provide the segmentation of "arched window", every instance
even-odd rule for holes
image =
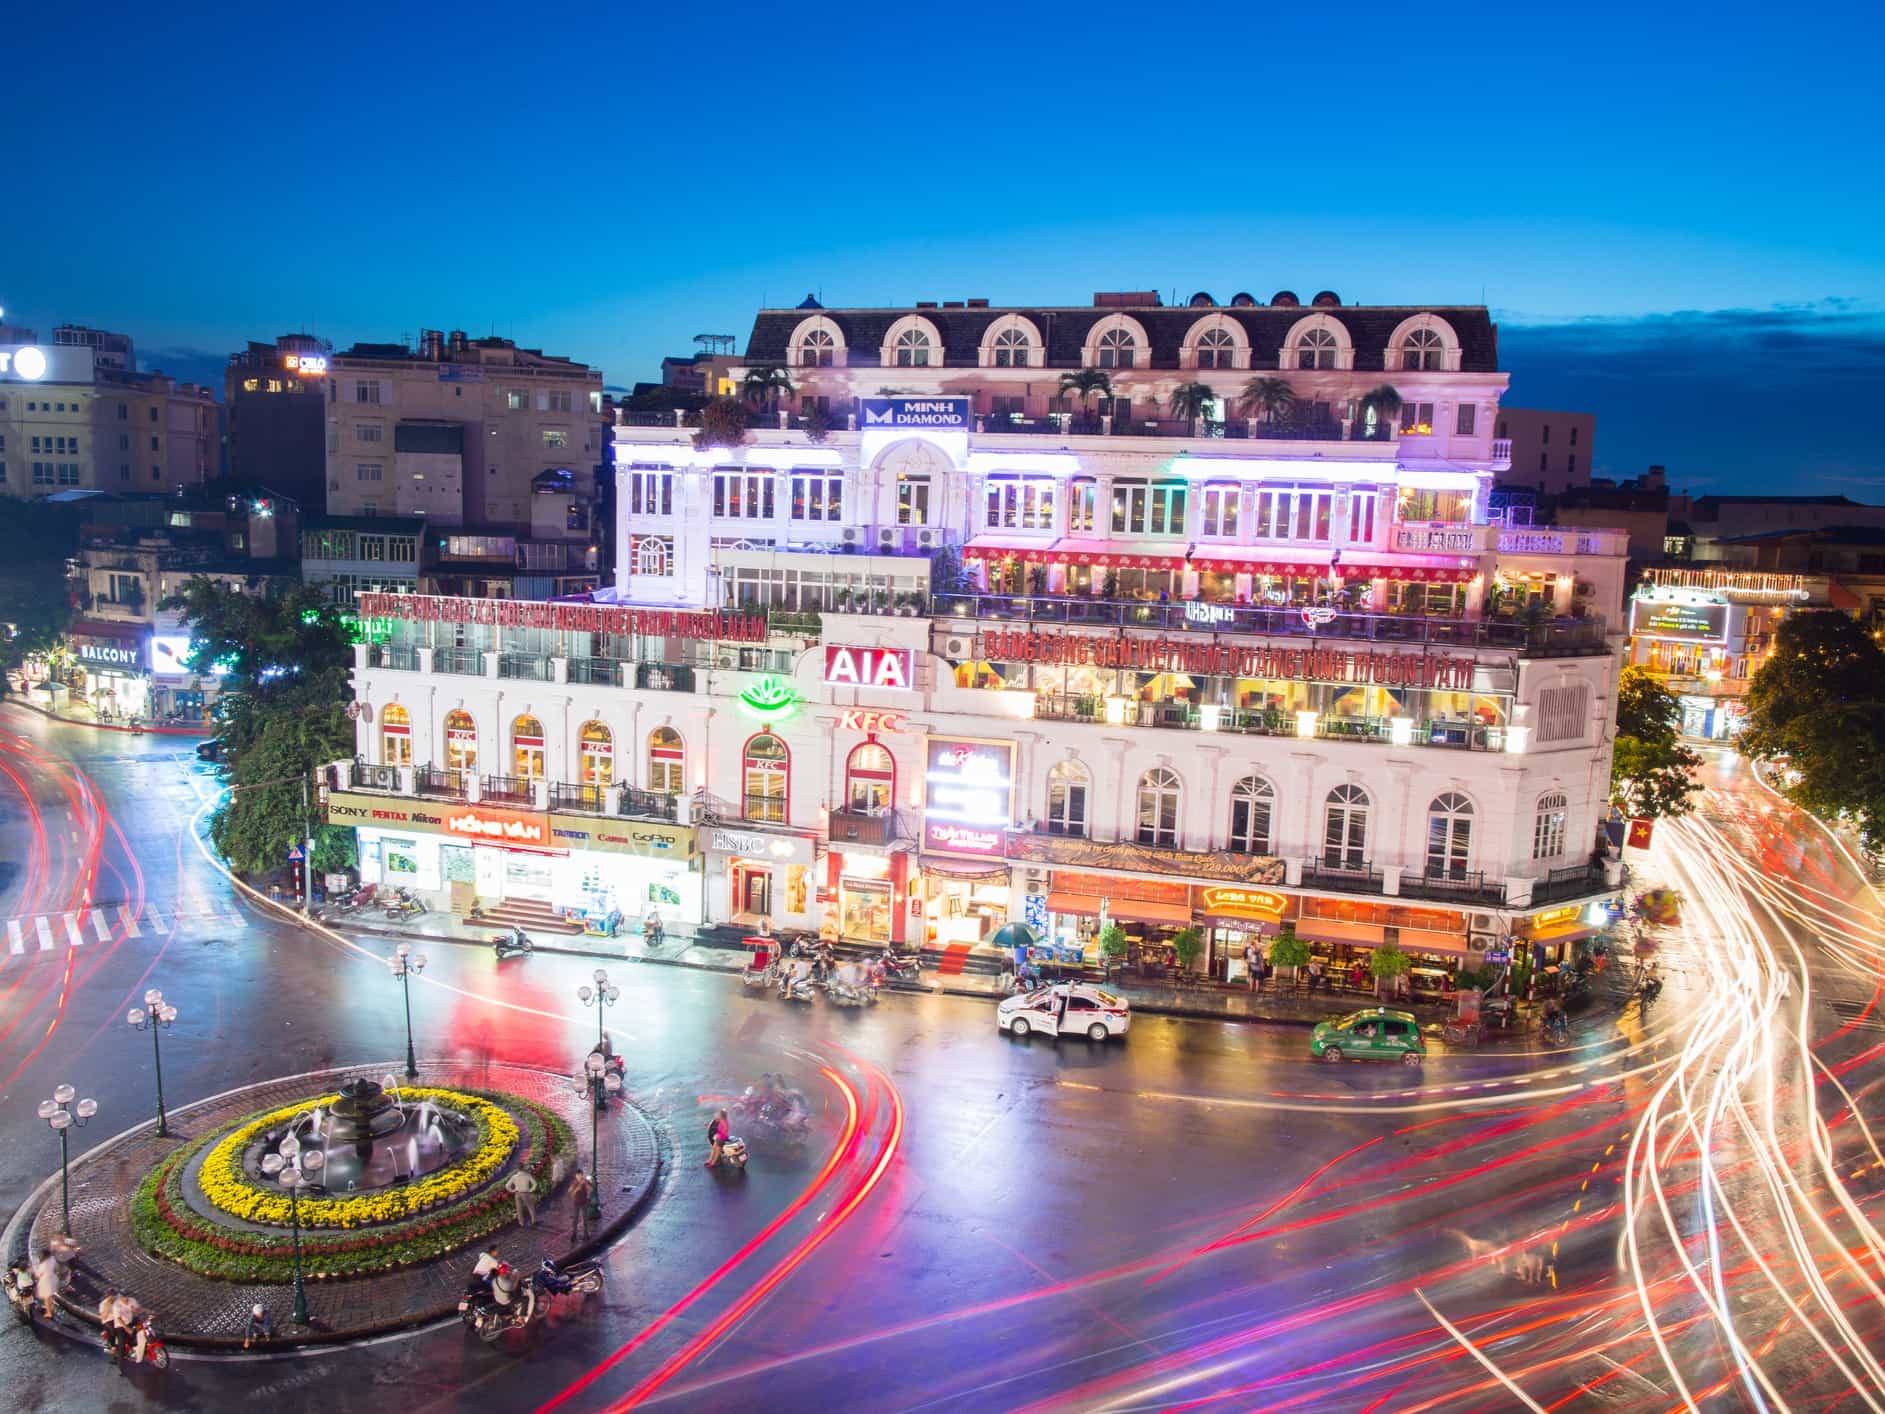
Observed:
[[[875,741],[862,743],[852,751],[847,759],[845,799],[847,809],[852,812],[883,816],[891,809],[895,794],[895,771],[893,758],[887,748]]]
[[[458,708],[448,712],[444,720],[445,762],[447,770],[455,772],[475,772],[477,768],[477,733],[474,721],[469,713]]]
[[[1429,805],[1425,872],[1429,878],[1465,879],[1469,858],[1474,807],[1467,798],[1457,792],[1446,792],[1435,798]]]
[[[663,726],[653,729],[648,738],[648,789],[653,793],[670,796],[683,794],[685,755],[683,740],[673,727]]]
[[[1074,761],[1061,761],[1049,771],[1048,782],[1046,829],[1048,833],[1083,838],[1087,836],[1087,807],[1090,776],[1084,765]]]
[[[1176,773],[1166,768],[1158,768],[1144,774],[1140,779],[1137,796],[1137,822],[1136,839],[1140,844],[1174,846],[1177,842],[1180,781]]]
[[[1127,329],[1115,328],[1104,331],[1099,340],[1097,350],[1097,366],[1101,368],[1131,368],[1135,366],[1137,345],[1133,334]]]
[[[932,346],[930,337],[926,331],[914,328],[902,330],[897,336],[894,344],[895,356],[895,365],[899,367],[926,367],[930,365]]]
[[[1030,341],[1025,331],[1015,328],[1001,330],[995,337],[993,348],[994,367],[1027,367],[1030,362]]]
[[[763,732],[748,739],[742,755],[743,799],[743,817],[749,821],[784,824],[786,820],[790,765],[788,749],[781,739]]]
[[[1418,328],[1409,332],[1402,345],[1402,369],[1412,371],[1436,371],[1444,368],[1445,342],[1441,335],[1431,328]]]
[[[602,721],[590,720],[582,724],[579,733],[579,743],[581,759],[581,780],[583,784],[598,787],[606,787],[613,783],[613,740],[611,731]]]
[[[671,537],[651,535],[634,537],[634,573],[641,575],[666,576],[670,573],[669,560]]]
[[[1331,331],[1321,328],[1312,328],[1304,332],[1297,345],[1297,368],[1302,369],[1332,369],[1336,367],[1339,342]]]
[[[1206,330],[1197,340],[1197,366],[1201,369],[1229,369],[1235,367],[1236,342],[1229,332],[1220,328]]]
[[[1539,798],[1535,812],[1532,858],[1536,861],[1545,861],[1559,858],[1564,853],[1568,818],[1568,797],[1562,792],[1551,792]]]
[[[543,727],[539,719],[529,715],[520,715],[512,723],[513,764],[512,775],[529,780],[541,779],[544,775],[545,752]]]
[[[829,367],[833,366],[836,342],[831,334],[822,329],[815,329],[807,331],[798,347],[798,364],[802,367]]]
[[[381,711],[381,764],[389,766],[404,766],[412,764],[411,721],[408,709],[399,703],[388,703]]]
[[[1270,782],[1257,777],[1246,777],[1236,782],[1231,794],[1230,850],[1247,854],[1267,856],[1273,853],[1272,820],[1275,792]]]
[[[1367,831],[1370,800],[1366,791],[1357,785],[1345,784],[1331,791],[1326,801],[1323,864],[1326,869],[1363,870],[1368,866]]]

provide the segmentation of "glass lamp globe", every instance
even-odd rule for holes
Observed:
[[[324,1167],[325,1157],[323,1151],[311,1149],[303,1153],[300,1158],[300,1165],[303,1170],[310,1173],[318,1172]]]
[[[88,1119],[96,1114],[98,1106],[96,1100],[91,1098],[85,1098],[78,1101],[76,1108],[78,1117],[82,1119]]]
[[[292,1165],[285,1165],[280,1172],[279,1181],[283,1186],[291,1190],[298,1188],[304,1181],[303,1176],[299,1169]]]
[[[142,1025],[145,1020],[146,1014],[143,1009],[133,1007],[127,1013],[127,1023],[135,1027]]]
[[[37,1108],[38,1117],[49,1120],[53,1114],[57,1112],[60,1107],[55,1100],[46,1100],[40,1102]]]
[[[48,1122],[55,1131],[62,1131],[68,1128],[73,1122],[71,1114],[63,1109],[56,1109],[52,1115],[48,1117]]]
[[[402,942],[397,945],[395,955],[402,960],[410,956],[411,952],[411,947],[409,943]]]
[[[592,1052],[585,1058],[584,1067],[587,1073],[593,1076],[601,1072],[605,1063],[602,1056]]]
[[[609,1072],[604,1079],[605,1089],[611,1094],[619,1092],[622,1087],[622,1081],[620,1076],[613,1072]]]
[[[272,1177],[278,1175],[285,1166],[285,1161],[279,1153],[265,1154],[260,1161],[260,1166],[264,1174]]]
[[[148,989],[144,995],[144,1001],[147,1007],[155,1008],[162,1003],[163,997],[161,990],[155,989]]]
[[[582,1003],[588,1004],[594,994],[590,986],[585,984],[578,987],[578,996]]]
[[[68,1084],[63,1084],[56,1087],[53,1098],[59,1104],[63,1105],[70,1102],[75,1096],[76,1092],[74,1087]]]
[[[620,992],[617,986],[611,985],[606,989],[608,1001],[612,1003],[616,1002],[619,998]]]
[[[597,968],[593,975],[593,979],[599,988],[605,988],[608,980],[605,969]]]
[[[413,956],[410,960],[410,965],[415,973],[422,973],[427,964],[427,956],[421,953]]]
[[[167,1024],[174,1023],[178,1016],[178,1011],[174,1006],[170,1006],[166,1004],[163,1008],[162,1020]]]
[[[278,1154],[285,1159],[290,1160],[294,1159],[300,1152],[301,1147],[299,1139],[291,1133],[285,1136],[280,1142],[277,1148]]]

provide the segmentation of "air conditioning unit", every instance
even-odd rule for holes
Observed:
[[[367,765],[363,768],[364,784],[372,789],[390,791],[396,790],[399,784],[397,767],[385,765]]]
[[[856,545],[862,543],[864,532],[861,527],[847,526],[841,528],[841,542],[850,545]]]
[[[896,528],[885,527],[878,530],[878,544],[881,549],[896,549],[900,541],[900,533]]]
[[[969,659],[973,656],[975,648],[973,635],[949,635],[943,641],[943,656],[953,660]]]
[[[1485,932],[1496,933],[1498,929],[1496,917],[1488,913],[1473,913],[1470,917],[1470,927],[1473,932]]]
[[[738,666],[737,650],[723,649],[716,654],[715,661],[716,669],[724,671],[736,670]]]
[[[931,528],[923,528],[916,531],[916,543],[919,548],[934,548],[939,542],[939,532]]]

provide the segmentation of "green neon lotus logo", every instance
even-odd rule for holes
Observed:
[[[789,682],[777,675],[768,675],[757,680],[740,694],[740,700],[749,712],[762,719],[780,716],[790,712],[800,701],[799,695]]]

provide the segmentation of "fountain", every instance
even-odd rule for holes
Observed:
[[[476,1127],[470,1119],[426,1101],[416,1105],[398,1104],[379,1082],[363,1078],[342,1083],[339,1098],[328,1108],[315,1107],[294,1117],[283,1129],[270,1134],[244,1158],[251,1175],[260,1175],[262,1158],[277,1151],[282,1140],[292,1134],[303,1149],[318,1149],[326,1156],[322,1182],[330,1193],[369,1191],[419,1179],[455,1163],[475,1141]]]

